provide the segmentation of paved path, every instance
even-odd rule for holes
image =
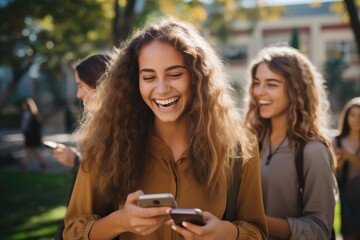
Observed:
[[[20,171],[20,168],[19,168],[21,160],[24,156],[24,152],[23,145],[24,141],[22,133],[16,130],[0,130],[0,166],[5,169],[11,171]],[[62,129],[50,126],[45,126],[43,132],[43,140],[50,140],[65,144],[66,145],[72,144],[74,139],[73,135],[65,133]],[[44,159],[47,166],[45,172],[49,173],[70,172],[70,169],[64,166],[57,161],[53,156],[53,150],[43,147],[39,148],[40,152]],[[35,158],[31,158],[28,166],[27,171],[40,171],[38,162]],[[11,162],[3,157],[7,155],[8,157],[10,154],[12,158]]]

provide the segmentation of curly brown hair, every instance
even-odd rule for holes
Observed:
[[[270,70],[282,76],[286,79],[286,86],[290,104],[288,111],[288,125],[287,136],[289,140],[297,146],[299,142],[295,140],[301,139],[306,142],[317,139],[321,141],[331,150],[331,142],[328,136],[330,116],[329,113],[329,103],[323,78],[306,56],[301,53],[296,49],[286,46],[280,46],[276,47],[268,47],[261,50],[249,66],[249,75],[250,80],[248,86],[247,99],[246,97],[247,107],[246,121],[247,127],[258,137],[260,144],[264,139],[266,132],[270,125],[270,120],[262,118],[259,111],[259,106],[255,99],[253,91],[255,75],[258,67],[261,63],[266,63]]]
[[[247,158],[250,154],[250,149],[256,142],[243,128],[241,115],[239,110],[236,106],[235,95],[224,69],[224,65],[213,49],[204,39],[197,30],[185,22],[172,18],[164,18],[157,21],[151,22],[128,38],[117,51],[118,55],[109,68],[95,95],[96,111],[87,116],[82,126],[78,131],[79,141],[84,160],[83,169],[95,175],[98,189],[102,190],[114,201],[124,201],[129,193],[137,189],[138,180],[144,170],[146,163],[142,155],[146,150],[148,146],[147,142],[153,125],[154,114],[141,98],[139,87],[139,68],[138,61],[139,53],[144,46],[154,40],[164,41],[172,46],[184,56],[186,68],[190,72],[192,99],[185,114],[190,124],[190,139],[188,153],[193,161],[191,167],[198,181],[206,186],[211,194],[216,192],[222,183],[230,178],[233,161],[228,160],[237,155],[237,147],[241,144],[243,157]]]

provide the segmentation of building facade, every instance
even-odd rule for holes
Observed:
[[[213,38],[213,44],[219,46],[225,58],[230,64],[231,73],[233,80],[241,86],[245,85],[246,77],[246,66],[257,53],[261,49],[267,46],[286,43],[290,45],[295,43],[302,53],[303,51],[321,72],[323,72],[325,63],[331,59],[339,58],[345,63],[346,68],[341,75],[342,81],[354,81],[360,93],[360,67],[356,49],[355,38],[349,23],[344,22],[339,14],[331,10],[334,2],[325,2],[316,6],[309,4],[294,5],[284,6],[284,14],[276,19],[272,20],[261,20],[256,23],[255,27],[251,30],[251,24],[247,22],[239,22],[234,26],[234,30],[225,46]]]

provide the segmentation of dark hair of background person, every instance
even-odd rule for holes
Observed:
[[[339,118],[338,125],[339,137],[344,137],[348,135],[350,131],[350,127],[348,121],[347,121],[350,110],[352,107],[357,106],[355,107],[360,107],[360,97],[355,97],[347,102],[343,108],[343,110],[342,110]]]
[[[110,56],[103,54],[97,54],[88,57],[80,61],[75,64],[74,68],[78,74],[79,78],[87,85],[95,89],[98,81],[102,75],[106,70],[107,66],[107,64],[110,60]]]

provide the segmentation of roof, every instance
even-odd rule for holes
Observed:
[[[290,17],[301,17],[317,15],[336,15],[336,13],[331,11],[330,6],[335,2],[323,2],[318,6],[314,7],[309,4],[290,5],[284,6],[286,7],[285,11],[285,15],[289,16]]]

